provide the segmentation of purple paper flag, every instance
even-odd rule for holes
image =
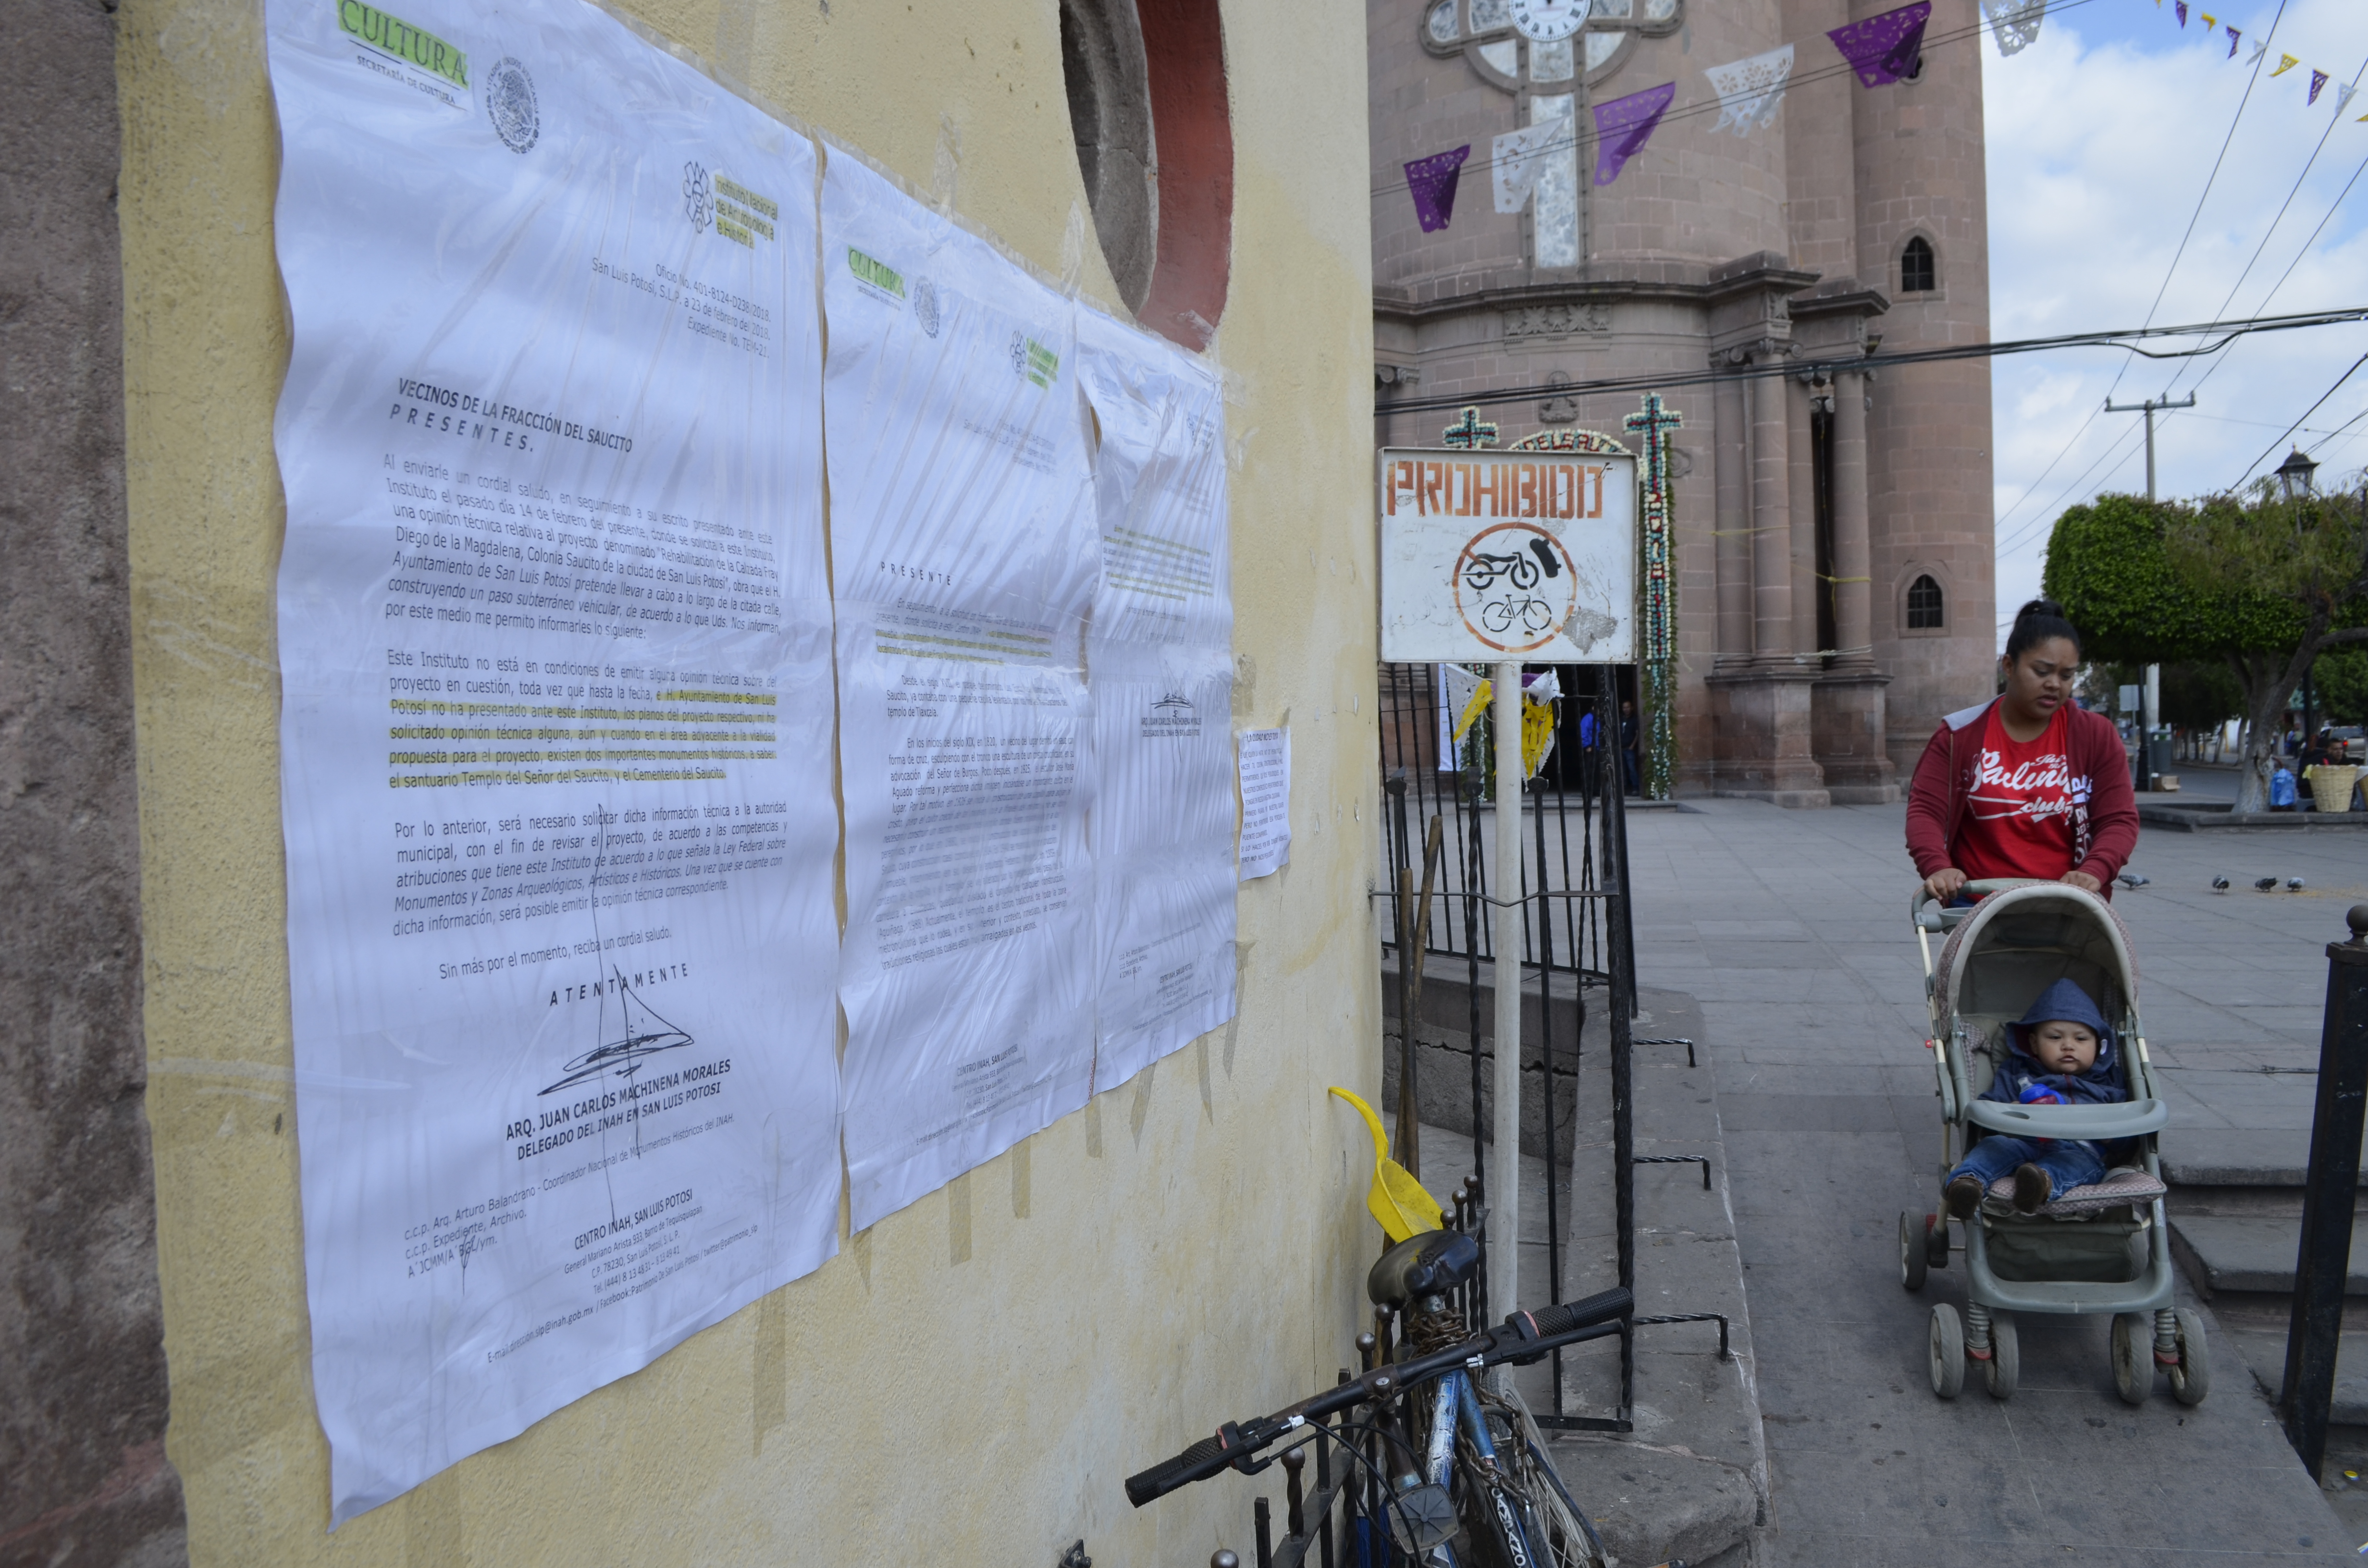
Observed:
[[[1595,106],[1593,110],[1599,140],[1599,154],[1594,184],[1600,187],[1613,183],[1626,162],[1640,153],[1675,97],[1674,82]]]
[[[1444,231],[1450,224],[1462,166],[1472,150],[1468,143],[1452,151],[1407,162],[1404,166],[1422,232]]]
[[[1828,32],[1828,36],[1865,86],[1873,87],[1893,84],[1912,74],[1919,63],[1921,41],[1931,9],[1930,0],[1918,2]]]
[[[2180,26],[2183,28],[2187,25],[2189,7],[2186,0],[2174,0],[2174,7]]]
[[[2314,69],[2311,74],[2311,80],[2306,103],[2314,106],[2317,99],[2329,78],[2327,73]]]
[[[2231,59],[2235,58],[2238,46],[2240,36],[2239,30],[2231,25],[2226,30],[2229,40],[2227,58]]]

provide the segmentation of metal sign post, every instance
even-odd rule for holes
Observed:
[[[1496,824],[1490,938],[1495,969],[1492,1142],[1486,1190],[1486,1290],[1492,1314],[1517,1308],[1521,1108],[1522,799],[1526,772],[1521,746],[1522,664],[1619,664],[1636,658],[1637,473],[1634,456],[1596,452],[1384,449],[1379,455],[1382,658],[1392,663],[1489,664]]]
[[[1502,1304],[1499,1316],[1517,1308],[1520,1191],[1521,1011],[1520,984],[1523,907],[1519,902],[1524,771],[1521,752],[1521,666],[1518,661],[1497,663],[1492,669],[1492,719],[1496,824],[1497,901],[1492,916],[1495,1051],[1492,1093],[1492,1140],[1486,1193],[1491,1245],[1487,1252],[1489,1301]]]
[[[2327,945],[2329,969],[2310,1151],[2284,1370],[2279,1405],[2286,1435],[2316,1483],[2323,1465],[2344,1306],[2364,1111],[2368,1111],[2368,905],[2354,905],[2347,914],[2351,940]]]

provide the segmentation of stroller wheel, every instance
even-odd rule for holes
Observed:
[[[1911,1211],[1901,1211],[1898,1233],[1901,1282],[1907,1291],[1919,1291],[1927,1280],[1927,1253],[1924,1227]]]
[[[2202,1403],[2209,1392],[2210,1376],[2204,1330],[2200,1314],[2189,1308],[2175,1309],[2180,1349],[2179,1366],[2171,1371],[2171,1387],[2175,1398],[2183,1405],[2192,1406]]]
[[[2010,1314],[1993,1312],[1991,1324],[1991,1358],[1984,1366],[1986,1389],[1994,1399],[2005,1400],[2012,1397],[2019,1381],[2019,1339],[2015,1323]]]
[[[2146,1313],[2119,1313],[2113,1317],[2111,1333],[2111,1357],[2116,1388],[2123,1401],[2133,1405],[2142,1404],[2153,1389],[2154,1374],[2151,1321]]]
[[[1940,1398],[1953,1399],[1962,1392],[1965,1369],[1964,1341],[1959,1316],[1954,1307],[1945,1302],[1936,1304],[1931,1308],[1930,1339],[1930,1370],[1933,1391]]]

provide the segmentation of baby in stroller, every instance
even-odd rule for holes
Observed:
[[[1979,1099],[2014,1104],[2114,1104],[2128,1100],[2115,1057],[2113,1033],[2095,1002],[2073,980],[2058,979],[2043,993],[2008,1033],[2011,1049]],[[2012,1174],[2014,1209],[2029,1215],[2057,1195],[2097,1182],[2110,1166],[2104,1147],[2085,1140],[2021,1138],[1995,1133],[1976,1143],[1945,1178],[1944,1194],[1948,1212],[1959,1220],[1971,1220],[1993,1181]]]

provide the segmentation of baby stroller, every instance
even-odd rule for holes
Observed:
[[[1942,908],[1919,888],[1910,904],[1925,966],[1930,1037],[1944,1128],[1941,1177],[1986,1134],[2080,1139],[2104,1143],[2111,1169],[2096,1183],[2060,1193],[2032,1214],[2017,1213],[1999,1183],[1964,1228],[1966,1311],[1936,1302],[1930,1312],[1930,1370],[1935,1393],[1952,1399],[1962,1391],[1968,1359],[1979,1364],[1989,1394],[2008,1399],[2019,1381],[2019,1313],[2112,1314],[2111,1358],[2116,1387],[2124,1402],[2143,1403],[2162,1369],[2180,1403],[2201,1403],[2210,1384],[2201,1314],[2172,1305],[2173,1285],[2156,1136],[2168,1120],[2135,1010],[2136,968],[2126,928],[2101,898],[2057,881],[1971,881],[1965,891],[1982,900],[1971,908]],[[2123,1048],[2118,1053],[2126,1103],[2026,1105],[1978,1099],[2011,1046],[2006,1029],[2055,981],[2075,981],[2098,1005]],[[1946,1268],[1952,1248],[1947,1214],[1902,1212],[1899,1233],[1902,1285],[1918,1291],[1930,1268]],[[1947,933],[1936,965],[1930,938]]]

